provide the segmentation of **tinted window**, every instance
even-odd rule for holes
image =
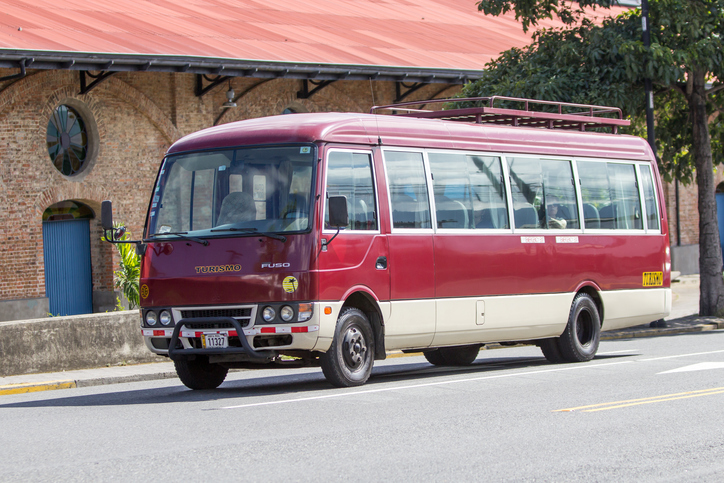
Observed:
[[[636,182],[635,167],[631,164],[594,162],[583,161],[577,163],[581,187],[584,216],[587,228],[616,229],[642,229],[641,211],[639,194]]]
[[[639,168],[641,176],[646,211],[647,227],[650,230],[660,230],[658,209],[658,206],[656,202],[655,191],[651,169],[649,166],[640,165]]]
[[[579,225],[577,204],[570,161],[560,160],[550,160],[535,158],[508,158],[515,223],[516,228],[577,229]]]
[[[391,200],[393,228],[431,228],[430,208],[422,153],[410,152],[385,151],[385,161],[387,170],[388,182]]]
[[[327,168],[327,196],[334,196],[340,195],[346,197],[348,207],[349,223],[346,229],[359,230],[377,230],[377,219],[374,187],[370,154],[366,153],[343,152],[335,151],[330,153]],[[325,210],[325,228],[328,228],[328,203]]]
[[[430,153],[429,159],[432,175],[438,228],[509,228],[500,157],[469,155],[453,153]]]

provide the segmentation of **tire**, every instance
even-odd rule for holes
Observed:
[[[354,308],[346,308],[340,315],[337,321],[334,338],[330,349],[320,356],[320,364],[325,378],[333,385],[337,387],[350,387],[363,385],[370,377],[374,361],[375,345],[374,336],[369,320],[361,310]]]
[[[568,362],[583,362],[590,361],[596,354],[600,341],[601,323],[597,307],[591,296],[585,293],[579,293],[574,299],[565,331],[558,339],[558,346],[563,359]]]
[[[447,365],[445,360],[440,349],[435,349],[437,350],[432,350],[423,352],[425,359],[431,364],[437,366],[442,366]]]
[[[477,358],[481,345],[477,344],[451,347],[445,347],[423,353],[424,357],[433,365],[462,366],[470,365]]]
[[[224,381],[229,369],[217,364],[208,363],[208,358],[204,356],[198,356],[193,360],[183,359],[175,360],[174,363],[177,374],[182,383],[191,389],[196,390],[215,389]]]
[[[559,338],[553,338],[551,339],[543,339],[539,341],[539,346],[543,354],[548,361],[552,363],[561,363],[566,362],[559,348]]]

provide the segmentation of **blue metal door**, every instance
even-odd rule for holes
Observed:
[[[53,316],[92,313],[92,285],[90,255],[90,228],[88,219],[43,222],[43,240],[44,248],[46,293],[49,299],[49,310]]]
[[[723,259],[724,257],[724,193],[716,193],[717,215],[719,231],[720,243]]]

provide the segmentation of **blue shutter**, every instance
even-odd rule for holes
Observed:
[[[90,228],[88,219],[65,221],[43,222],[43,239],[44,249],[46,294],[49,299],[49,310],[52,315],[70,315],[92,313],[92,285],[90,255]]]

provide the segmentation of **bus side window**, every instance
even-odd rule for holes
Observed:
[[[638,188],[636,182],[635,166],[631,164],[611,163],[607,163],[607,168],[609,184],[609,190],[611,194],[611,204],[607,209],[608,216],[611,216],[615,221],[615,227],[618,229],[634,229],[639,230],[643,229],[643,225],[641,217],[641,206]]]
[[[391,196],[392,218],[394,228],[432,228],[426,179],[422,154],[418,152],[385,151],[384,154],[387,171],[389,191]]]
[[[467,167],[467,160],[465,155],[454,153],[429,153],[429,159],[433,182],[433,187],[437,224],[437,228],[469,229],[473,228],[472,217],[472,206],[470,192],[470,179]]]
[[[578,212],[571,163],[565,160],[552,160],[533,158],[508,158],[510,172],[515,224],[516,228],[573,229],[579,229]]]
[[[656,201],[655,191],[650,166],[639,165],[639,170],[641,177],[644,195],[644,199],[646,210],[647,230],[660,230],[658,208]]]
[[[343,196],[347,198],[349,221],[346,230],[377,230],[378,225],[376,207],[376,203],[370,155],[368,153],[341,151],[332,151],[329,155],[327,167],[327,196]],[[329,228],[328,202],[325,206],[325,228]]]
[[[473,200],[475,228],[489,228],[506,229],[510,228],[509,224],[508,211],[500,157],[474,155],[476,156],[468,156],[468,171],[471,180]]]
[[[606,164],[602,162],[577,161],[577,168],[580,182],[584,219],[586,229],[614,229],[614,219],[612,212],[611,202]]]

